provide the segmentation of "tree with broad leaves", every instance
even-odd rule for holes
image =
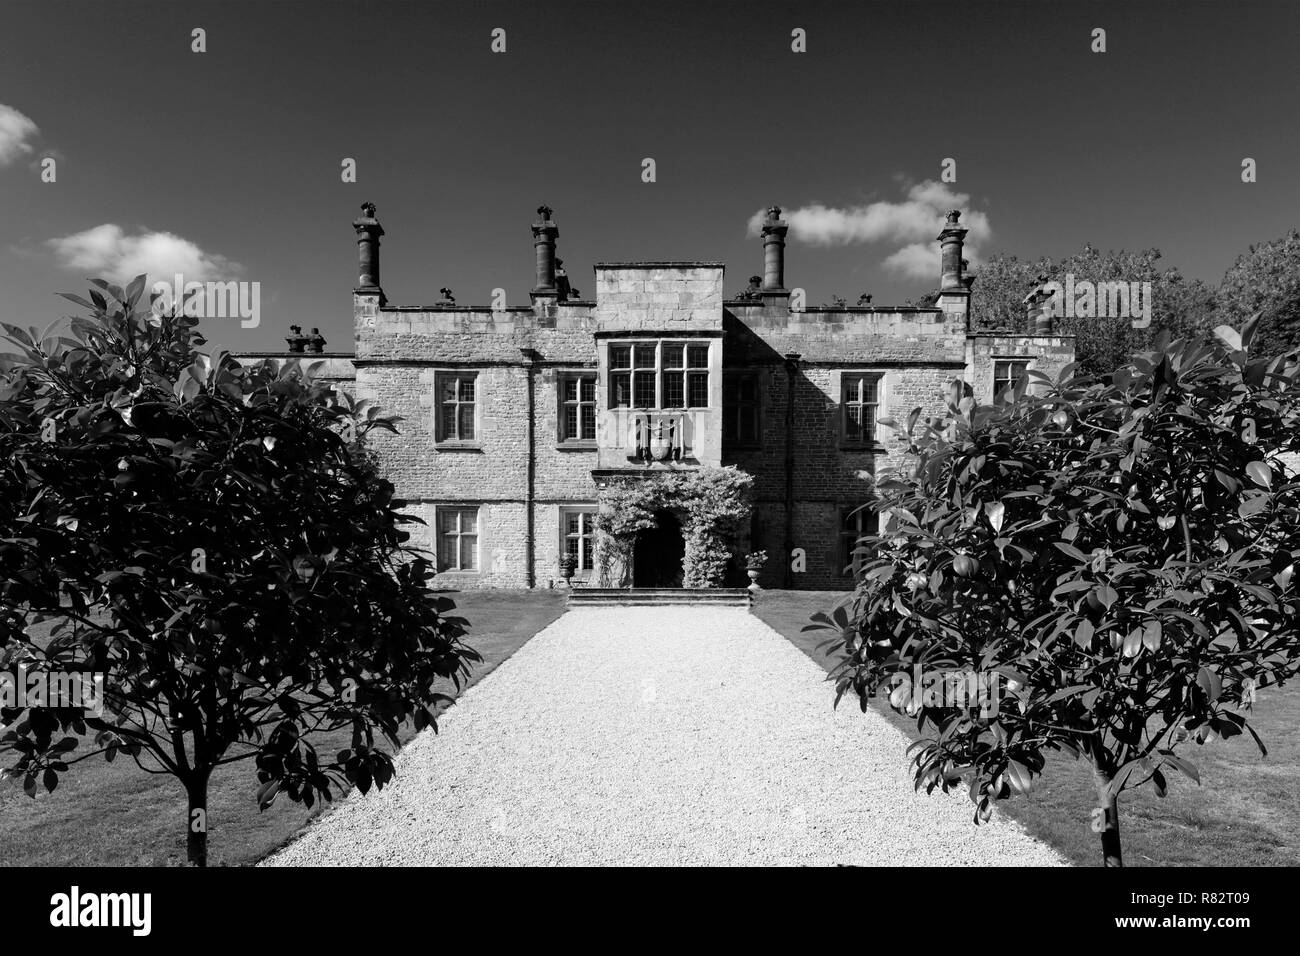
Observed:
[[[1055,383],[1037,372],[990,408],[963,398],[945,417],[920,424],[918,408],[898,430],[908,438],[917,467],[879,484],[884,530],[860,540],[861,573],[851,601],[809,625],[833,630],[843,658],[833,672],[837,701],[853,691],[864,709],[880,687],[888,687],[891,707],[916,719],[921,738],[913,747],[916,788],[968,788],[977,823],[990,818],[997,801],[1031,790],[1054,751],[1087,761],[1094,773],[1097,804],[1093,819],[1106,865],[1121,865],[1120,793],[1148,783],[1164,796],[1172,770],[1200,782],[1186,744],[1250,733],[1265,751],[1247,718],[1258,688],[1280,685],[1300,669],[1295,563],[1300,557],[1300,486],[1278,457],[1300,446],[1300,364],[1295,353],[1272,358],[1252,355],[1253,320],[1240,333],[1226,326],[1199,340],[1157,339],[1156,346],[1101,379],[1065,369]],[[979,706],[956,690],[971,686],[995,688],[995,706]]]
[[[1252,245],[1225,273],[1217,292],[1217,304],[1221,321],[1235,323],[1256,312],[1261,313],[1260,330],[1256,337],[1255,350],[1264,355],[1300,348],[1300,230],[1293,228],[1279,239]]]
[[[1064,284],[1067,275],[1074,275],[1076,282],[1149,282],[1151,291],[1151,327],[1135,329],[1131,318],[1058,316],[1053,322],[1056,333],[1075,335],[1077,360],[1083,370],[1101,375],[1123,364],[1132,353],[1149,348],[1161,330],[1180,337],[1207,332],[1214,325],[1215,289],[1200,280],[1183,276],[1176,268],[1161,269],[1159,250],[1128,251],[1100,250],[1087,243],[1081,251],[1058,259],[1044,256],[1032,261],[1005,254],[994,254],[978,271],[971,298],[972,327],[1031,332],[1024,297],[1043,281],[1057,281]]]
[[[174,775],[188,793],[187,853],[196,866],[207,863],[207,789],[214,769],[240,760],[254,763],[262,809],[281,794],[310,806],[341,786],[381,787],[393,777],[393,760],[375,744],[380,736],[395,746],[401,725],[432,726],[447,680],[458,686],[478,655],[462,643],[465,621],[449,614],[453,602],[428,591],[429,561],[408,549],[394,490],[359,456],[359,443],[372,428],[396,429],[376,408],[312,379],[297,363],[244,366],[227,354],[202,355],[194,318],[138,307],[146,278],[140,275],[125,290],[97,279],[88,299],[68,295],[91,315],[72,319],[70,336],[4,326],[19,352],[0,357],[0,667],[40,673],[91,672],[104,675],[103,713],[47,705],[0,711],[0,752],[18,758],[5,772],[30,794],[50,790],[81,760],[126,754],[146,772]],[[338,753],[317,753],[314,732],[350,728],[352,746]],[[31,623],[54,620],[49,640],[28,633]]]

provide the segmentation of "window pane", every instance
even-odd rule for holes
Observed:
[[[457,553],[455,535],[440,535],[438,550],[438,567],[441,572],[455,567]]]
[[[460,568],[463,570],[476,570],[477,535],[462,535],[460,539]]]
[[[460,511],[460,529],[462,533],[477,533],[477,525],[478,509],[464,509]]]
[[[564,401],[573,401],[577,400],[578,384],[578,380],[570,378],[564,380]]]
[[[459,378],[459,399],[463,402],[473,402],[475,397],[475,381],[473,377]]]
[[[459,431],[457,437],[462,440],[470,440],[474,438],[474,405],[459,405]]]
[[[578,437],[577,424],[578,426],[578,407],[575,405],[569,405],[564,410],[564,439],[570,439]]]
[[[595,409],[593,405],[585,405],[581,407],[582,419],[582,427],[581,438],[587,440],[594,440],[596,436]]]
[[[688,375],[689,393],[689,407],[706,407],[708,403],[708,380],[707,373],[692,373]]]
[[[440,429],[439,440],[455,439],[455,421],[456,407],[453,403],[440,406]]]
[[[655,389],[654,374],[650,372],[636,372],[634,386],[635,408],[652,408],[655,404]]]
[[[689,347],[690,368],[708,368],[708,346],[696,346],[694,345]]]
[[[663,362],[664,368],[679,368],[683,367],[684,350],[684,345],[678,344],[665,344],[663,348]]]
[[[630,386],[629,377],[630,373],[622,372],[611,375],[611,407],[626,407],[630,405]]]
[[[446,534],[447,532],[456,530],[456,512],[442,509],[437,511],[438,525],[439,534]]]
[[[441,401],[454,401],[456,397],[456,379],[452,377],[444,377],[440,379],[440,391]]]
[[[610,349],[610,368],[630,368],[630,346],[612,346]]]
[[[845,409],[846,413],[846,437],[855,440],[861,438],[861,419],[862,407],[858,405],[847,405]]]
[[[584,539],[581,566],[583,570],[594,570],[594,565],[593,548],[590,539]]]
[[[655,347],[652,345],[637,345],[635,348],[635,356],[636,368],[655,368]]]
[[[870,378],[862,380],[862,400],[865,402],[877,402],[877,393],[878,379]]]
[[[860,402],[860,386],[861,382],[857,377],[844,379],[844,401],[847,403],[853,403]]]
[[[565,522],[566,534],[571,535],[578,534],[580,529],[579,524],[580,519],[578,513],[568,512],[565,516]]]
[[[596,379],[593,377],[586,377],[581,380],[581,400],[585,402],[595,402]]]
[[[664,372],[664,393],[663,404],[665,408],[677,408],[684,407],[684,396],[683,373],[679,372]]]
[[[579,548],[579,539],[576,537],[567,537],[565,544],[565,550],[567,554],[577,557]]]
[[[873,440],[875,436],[875,406],[864,406],[862,410],[862,437],[866,440]]]

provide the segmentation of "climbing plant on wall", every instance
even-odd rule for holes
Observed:
[[[669,510],[681,517],[684,539],[683,586],[701,588],[720,587],[735,550],[738,532],[751,513],[753,476],[732,466],[668,473],[653,478],[615,485],[602,492],[602,506],[596,517],[598,574],[603,584],[625,585],[627,575],[615,569],[628,569],[637,533],[656,527],[656,512]]]

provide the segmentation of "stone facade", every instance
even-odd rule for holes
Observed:
[[[355,355],[325,354],[327,375],[401,418],[399,435],[376,433],[371,447],[412,513],[426,521],[414,538],[437,557],[441,582],[454,587],[546,587],[560,584],[560,557],[567,550],[588,551],[595,538],[578,542],[608,483],[684,468],[732,464],[755,476],[754,521],[738,547],[770,554],[759,583],[771,587],[848,588],[846,565],[856,529],[873,520],[869,510],[874,474],[903,463],[903,446],[887,428],[858,425],[887,415],[902,420],[915,406],[938,415],[951,382],[964,378],[981,401],[991,401],[995,384],[1034,368],[1052,375],[1074,359],[1071,336],[973,331],[958,214],[951,213],[941,235],[940,293],[934,308],[848,307],[792,310],[784,279],[784,225],[775,206],[764,225],[764,273],[735,299],[724,298],[724,265],[716,262],[597,263],[594,300],[574,299],[554,256],[558,229],[545,206],[533,226],[537,276],[531,307],[498,309],[441,305],[413,308],[388,305],[379,283],[379,225],[369,204],[356,222],[362,275],[354,294]],[[792,568],[791,553],[802,554],[801,569]],[[579,564],[578,579],[594,577]]]

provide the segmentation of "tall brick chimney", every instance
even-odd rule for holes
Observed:
[[[536,258],[536,283],[533,291],[534,295],[552,296],[557,294],[555,274],[557,227],[551,219],[552,211],[550,207],[544,205],[538,208],[539,220],[532,225]]]
[[[382,292],[380,285],[380,264],[379,255],[380,237],[384,235],[384,230],[375,217],[376,207],[372,202],[362,203],[362,216],[354,221],[359,251],[359,270],[358,285],[355,291],[362,292]]]
[[[965,281],[964,268],[966,263],[963,257],[963,241],[969,230],[959,225],[960,211],[952,209],[947,215],[945,226],[938,239],[941,243],[941,276],[940,293],[967,291],[971,285]]]
[[[762,292],[785,292],[784,279],[784,251],[785,239],[789,224],[781,220],[781,208],[774,205],[768,209],[761,231],[764,247],[764,273],[762,285]]]

